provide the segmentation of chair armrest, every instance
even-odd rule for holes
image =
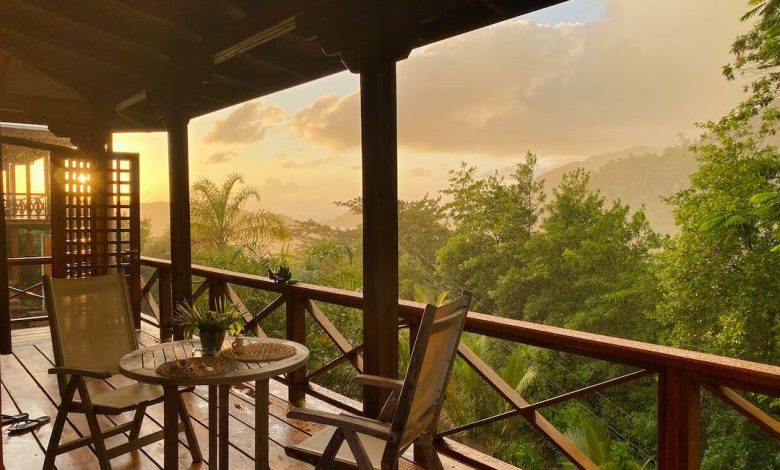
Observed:
[[[333,426],[387,440],[391,437],[391,428],[389,423],[384,423],[371,419],[364,418],[351,415],[340,414],[336,414],[309,409],[296,408],[289,412],[287,416],[294,419],[299,419],[326,425]]]
[[[48,370],[48,374],[67,375],[71,375],[94,378],[97,379],[106,379],[112,377],[112,373],[104,370],[88,369],[79,368],[61,367],[55,367]]]
[[[373,386],[388,389],[400,391],[403,385],[404,381],[375,375],[363,374],[359,374],[354,377],[354,381],[362,385]]]

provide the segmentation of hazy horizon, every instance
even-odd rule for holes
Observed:
[[[542,11],[415,50],[410,58],[398,64],[399,197],[412,200],[437,191],[446,184],[448,171],[465,161],[484,171],[506,172],[530,150],[538,155],[540,172],[594,155],[643,146],[662,148],[699,135],[693,123],[718,118],[735,105],[742,95],[740,85],[725,81],[719,70],[730,60],[729,49],[732,39],[747,27],[738,21],[747,4],[726,0],[710,1],[574,0]],[[357,76],[344,72],[191,120],[190,127],[190,180],[206,177],[219,182],[229,173],[239,171],[262,193],[261,207],[299,219],[327,220],[344,212],[331,203],[360,195],[359,89]],[[144,203],[168,200],[166,134],[115,134],[115,150],[141,153],[141,198]]]

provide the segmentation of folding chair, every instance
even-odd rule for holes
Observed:
[[[162,401],[163,391],[160,386],[138,383],[98,393],[89,393],[87,381],[107,379],[118,373],[118,364],[121,357],[138,348],[127,287],[122,273],[85,278],[55,279],[45,276],[43,280],[56,366],[48,371],[58,376],[61,399],[46,453],[43,470],[53,469],[56,456],[87,445],[91,445],[102,470],[110,470],[110,459],[163,439],[163,430],[141,437],[140,432],[146,408]],[[60,439],[68,413],[85,413],[90,434],[70,442],[60,444]],[[179,395],[180,431],[184,430],[194,463],[200,462],[202,457],[185,405]],[[97,415],[117,415],[134,410],[134,419],[124,424],[101,430],[97,419]],[[128,442],[106,449],[105,438],[128,432]]]
[[[391,470],[397,467],[399,457],[412,443],[422,447],[428,468],[443,469],[442,464],[433,446],[433,439],[459,341],[464,327],[471,296],[467,291],[462,297],[441,307],[427,306],[420,322],[406,375],[403,381],[368,375],[359,375],[355,378],[359,383],[391,389],[391,393],[378,418],[374,419],[344,414],[335,414],[308,409],[296,409],[288,413],[289,417],[328,425],[325,429],[300,443],[286,448],[287,455],[315,464],[317,469],[347,468]]]

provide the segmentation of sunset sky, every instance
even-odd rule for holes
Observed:
[[[507,171],[529,151],[538,154],[541,170],[596,154],[640,146],[660,147],[677,142],[681,136],[697,137],[695,122],[719,117],[740,100],[740,86],[723,80],[719,69],[730,60],[728,50],[733,38],[746,27],[738,21],[747,3],[739,0],[573,0],[558,6],[413,51],[410,58],[398,64],[399,190],[401,199],[412,199],[435,193],[446,183],[448,171],[464,160],[479,167],[481,171]],[[217,182],[236,170],[261,191],[263,207],[301,219],[326,220],[343,212],[331,202],[351,198],[360,194],[359,90],[358,76],[345,72],[198,118],[190,122],[190,179],[208,177]],[[141,153],[142,202],[168,200],[166,134],[116,134],[114,149]]]

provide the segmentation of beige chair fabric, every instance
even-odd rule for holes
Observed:
[[[302,409],[293,410],[288,416],[298,419],[304,419],[328,425],[325,429],[300,443],[286,448],[288,455],[316,464],[318,469],[342,468],[377,469],[395,469],[401,454],[413,443],[421,445],[430,469],[441,469],[442,465],[433,447],[433,439],[456,352],[465,324],[471,294],[466,292],[462,297],[441,307],[428,305],[420,321],[406,376],[399,390],[397,381],[384,380],[386,387],[395,390],[385,408],[390,408],[386,415],[374,420],[346,415],[338,415]],[[367,382],[382,384],[383,379],[379,377],[357,376]]]
[[[129,299],[124,277],[121,273],[85,278],[63,279],[48,278],[46,299],[51,322],[51,329],[56,362],[58,366],[103,370],[118,374],[118,362],[124,355],[137,349],[137,342]]]
[[[140,432],[147,407],[162,401],[163,391],[159,386],[139,383],[91,394],[86,381],[105,379],[117,374],[120,358],[138,348],[129,296],[124,275],[120,273],[85,278],[55,279],[45,275],[43,282],[52,338],[56,367],[48,372],[57,374],[62,402],[53,426],[43,466],[44,470],[54,469],[56,455],[90,444],[97,455],[100,470],[111,470],[110,459],[163,439],[163,430],[140,437]],[[84,413],[91,435],[63,444],[59,443],[68,413]],[[179,397],[180,430],[184,430],[194,463],[203,459],[186,408]],[[96,415],[114,415],[133,410],[136,414],[132,420],[108,429],[100,429]],[[109,449],[105,447],[104,437],[128,433],[129,442]]]

